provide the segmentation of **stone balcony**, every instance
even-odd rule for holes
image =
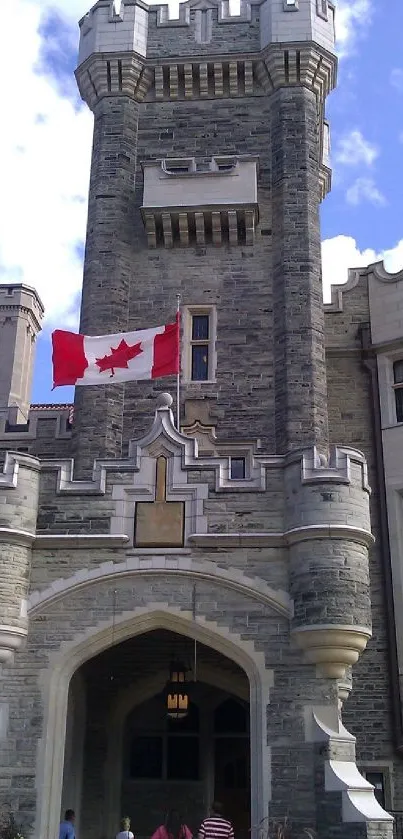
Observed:
[[[177,158],[153,161],[143,163],[144,182],[143,205],[141,209],[146,229],[149,247],[165,247],[212,244],[217,245],[227,242],[231,245],[253,244],[256,224],[258,220],[257,185],[258,159],[254,157],[217,156],[201,168],[193,158]]]

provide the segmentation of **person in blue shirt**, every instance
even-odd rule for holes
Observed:
[[[75,814],[74,810],[68,809],[65,813],[64,819],[61,823],[59,833],[59,839],[76,839],[75,828],[74,829]]]

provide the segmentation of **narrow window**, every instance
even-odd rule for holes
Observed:
[[[403,359],[395,362],[393,366],[394,382],[395,399],[396,411],[396,419],[398,423],[403,422]]]
[[[215,308],[211,306],[195,306],[183,307],[182,314],[183,332],[181,368],[184,382],[212,382],[215,378],[216,356],[215,350],[216,338],[216,325]]]
[[[231,458],[230,463],[230,472],[231,480],[240,480],[245,479],[245,458]]]
[[[210,319],[209,314],[192,314],[192,321],[191,344],[191,379],[194,381],[205,381],[209,379],[210,331]]]

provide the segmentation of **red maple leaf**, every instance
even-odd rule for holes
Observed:
[[[119,345],[115,348],[111,347],[111,353],[102,358],[96,359],[96,363],[100,370],[100,372],[111,370],[111,377],[115,376],[115,368],[128,369],[128,361],[134,358],[143,352],[141,348],[141,342],[131,346],[126,343],[125,339],[122,339]]]

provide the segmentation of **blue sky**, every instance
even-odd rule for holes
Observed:
[[[73,400],[72,388],[60,388],[51,393],[50,333],[55,326],[77,329],[93,118],[78,98],[73,73],[78,42],[78,20],[92,5],[83,0],[14,0],[3,9],[0,36],[0,72],[3,79],[12,74],[12,82],[2,92],[3,125],[8,128],[0,135],[0,282],[24,282],[37,288],[46,308],[46,319],[37,346],[33,402],[61,402]],[[331,124],[333,190],[322,206],[323,270],[325,297],[331,283],[346,281],[348,267],[364,265],[384,257],[387,270],[396,271],[403,267],[402,189],[403,123],[403,56],[400,37],[403,30],[403,4],[378,0],[338,0],[337,11],[338,48],[340,56],[338,88],[328,99],[328,114]],[[18,44],[8,33],[18,33]]]

